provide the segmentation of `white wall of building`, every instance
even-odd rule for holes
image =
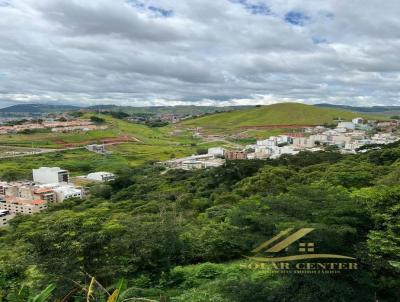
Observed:
[[[352,123],[355,124],[363,124],[364,121],[363,118],[359,117],[352,119]]]
[[[223,156],[225,151],[225,149],[221,147],[213,147],[208,149],[208,154],[214,155],[217,156]]]
[[[56,194],[57,198],[57,202],[62,202],[66,199],[73,198],[82,198],[83,196],[82,190],[71,186],[61,186],[53,189]]]
[[[355,129],[355,124],[351,122],[340,122],[337,127],[339,128],[343,128],[353,130]]]
[[[113,173],[107,172],[93,172],[95,173],[91,173],[86,176],[87,179],[97,181],[104,182],[109,181],[115,179],[115,175]]]
[[[67,170],[63,170],[58,167],[40,167],[42,168],[32,170],[33,174],[33,178],[34,182],[43,183],[53,183],[68,182],[69,180],[68,172]]]

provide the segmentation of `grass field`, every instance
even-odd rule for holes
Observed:
[[[18,150],[22,147],[31,147],[60,148],[64,146],[56,142],[76,143],[83,146],[89,141],[101,143],[102,139],[115,137],[128,136],[138,139],[137,141],[107,146],[107,150],[112,153],[104,156],[83,149],[63,150],[59,152],[21,157],[0,159],[0,179],[5,179],[4,175],[8,175],[12,171],[16,179],[31,178],[31,169],[43,166],[58,166],[70,171],[72,176],[80,175],[96,171],[109,171],[114,172],[124,167],[133,167],[145,163],[166,160],[171,158],[187,156],[195,153],[199,149],[205,149],[209,147],[218,145],[219,143],[204,143],[199,139],[194,139],[190,131],[182,131],[178,134],[171,134],[173,127],[151,128],[144,125],[130,123],[107,116],[102,116],[107,122],[109,129],[102,131],[92,131],[84,133],[40,133],[0,136],[0,151]],[[19,146],[10,148],[8,145]]]
[[[155,128],[151,128],[145,125],[131,123],[121,120],[116,119],[106,115],[101,115],[106,121],[108,129],[83,132],[59,133],[43,133],[43,132],[28,134],[18,134],[0,135],[0,145],[41,148],[64,148],[66,144],[85,145],[91,143],[100,143],[105,139],[126,136],[131,137],[133,141],[136,139],[141,143],[145,144],[168,145],[175,142],[191,144],[194,141],[189,133],[183,133],[182,135],[172,137],[169,133],[172,129],[171,127]],[[86,117],[90,117],[89,113]]]
[[[97,171],[106,171],[115,172],[122,168],[129,167],[134,167],[149,162],[162,161],[177,157],[183,157],[196,153],[197,150],[219,145],[221,143],[216,142],[212,143],[186,145],[176,144],[159,144],[126,143],[107,147],[112,153],[107,155],[101,155],[82,149],[70,150],[30,156],[2,159],[0,159],[0,180],[7,179],[6,175],[10,175],[11,170],[14,179],[31,179],[32,169],[44,166],[56,166],[61,167],[70,171],[71,176],[81,175]]]
[[[226,129],[236,129],[245,126],[287,125],[291,125],[295,124],[300,125],[312,125],[333,124],[338,117],[344,120],[350,120],[355,117],[360,116],[372,119],[378,119],[383,117],[373,116],[342,110],[327,108],[323,108],[296,103],[282,103],[267,106],[263,106],[226,113],[220,113],[193,119],[182,122],[181,125],[187,127],[201,127],[205,129],[215,129],[217,132]]]
[[[13,175],[15,179],[31,179],[32,169],[42,166],[58,166],[69,170],[73,176],[75,175],[83,173],[87,171],[102,169],[105,163],[100,155],[84,150],[73,150],[69,151],[62,151],[55,153],[43,154],[31,156],[12,158],[14,159],[0,159],[0,179],[6,179],[5,175]],[[124,166],[124,160],[122,159],[114,157],[106,160],[117,166]]]

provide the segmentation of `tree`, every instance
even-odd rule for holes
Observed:
[[[93,123],[100,124],[105,123],[105,119],[97,116],[91,116],[90,119]]]

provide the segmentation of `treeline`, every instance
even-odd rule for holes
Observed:
[[[57,285],[52,294],[54,299],[71,294],[66,301],[85,301],[92,278],[96,278],[98,285],[92,287],[91,301],[103,301],[107,295],[103,289],[116,288],[118,280],[125,279],[128,285],[126,299],[139,297],[159,301],[215,301],[219,302],[284,301],[400,301],[400,147],[396,144],[359,155],[341,155],[335,152],[301,153],[295,156],[284,156],[277,160],[228,162],[225,166],[208,170],[190,171],[171,170],[166,173],[159,167],[150,165],[132,169],[127,168],[120,171],[118,179],[110,184],[100,184],[92,188],[91,197],[85,200],[69,200],[37,215],[17,217],[9,228],[1,230],[0,253],[0,284],[2,301],[24,301],[50,284]],[[267,271],[249,271],[240,267],[253,248],[287,227],[312,227],[317,230],[309,235],[319,251],[355,256],[360,266],[359,270],[338,275],[277,275]]]

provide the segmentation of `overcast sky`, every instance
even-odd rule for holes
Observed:
[[[167,105],[186,104],[215,105],[268,104],[285,101],[296,101],[308,103],[331,103],[353,105],[400,105],[400,0],[392,0],[193,0],[0,0],[0,107],[18,103],[94,104],[145,105]]]

